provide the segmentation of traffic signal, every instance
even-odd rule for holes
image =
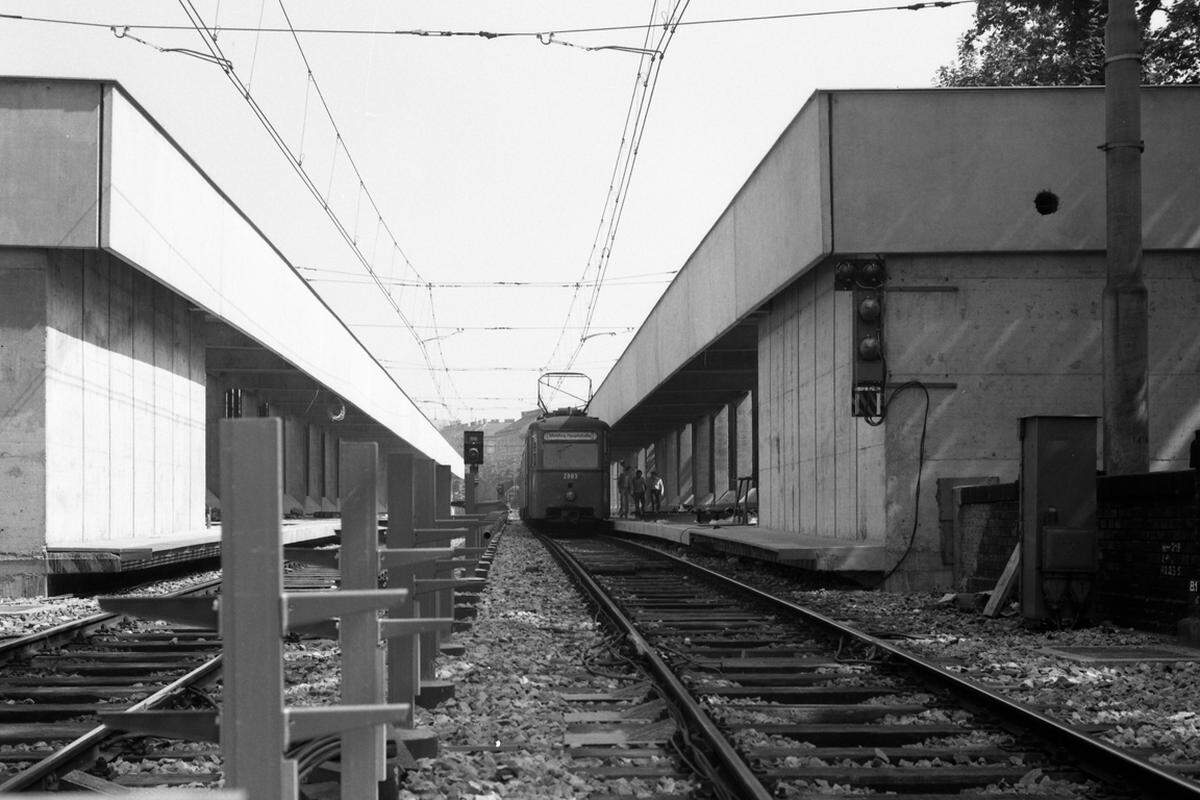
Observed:
[[[887,376],[883,329],[886,268],[879,258],[845,260],[835,265],[835,289],[851,291],[853,307],[852,342],[852,416],[877,417],[881,414],[883,391]]]
[[[483,431],[464,431],[463,457],[465,465],[478,465],[483,463],[484,447],[484,436]]]

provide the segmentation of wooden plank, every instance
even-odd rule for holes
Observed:
[[[59,777],[59,783],[69,788],[78,789],[104,796],[119,795],[124,796],[129,794],[129,790],[125,787],[120,785],[78,770],[73,770]]]
[[[1014,548],[1009,560],[986,605],[983,612],[985,617],[995,617],[1015,590],[1020,569],[1021,559],[1021,543],[1019,542]]]

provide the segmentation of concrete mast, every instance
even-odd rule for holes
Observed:
[[[1106,30],[1105,86],[1106,118],[1107,252],[1107,278],[1103,293],[1102,327],[1104,464],[1108,474],[1124,474],[1148,471],[1148,436],[1149,405],[1148,390],[1148,299],[1143,277],[1141,186],[1141,121],[1139,87],[1141,75],[1141,36],[1132,0],[1109,0]]]

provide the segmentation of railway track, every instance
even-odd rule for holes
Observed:
[[[221,643],[217,631],[128,619],[117,613],[100,613],[3,643],[0,653],[0,793],[60,788],[103,789],[108,778],[126,787],[212,782],[220,778],[217,746],[185,743],[147,747],[144,741],[126,739],[99,721],[97,714],[213,703],[201,689],[220,677]],[[120,776],[110,772],[108,765],[127,754],[140,761],[172,761],[189,766],[170,774]],[[290,591],[330,588],[337,573],[313,567],[290,571],[285,580]],[[217,594],[221,581],[212,580],[169,594],[165,598]],[[108,773],[100,779],[83,771]]]
[[[994,791],[1045,798],[1200,798],[1200,785],[1128,754],[1026,706],[1017,704],[875,637],[711,571],[645,546],[603,537],[543,541],[639,657],[665,703],[689,756],[717,796],[738,799],[784,797],[824,800],[851,791],[868,795],[895,792],[914,800],[995,797]]]

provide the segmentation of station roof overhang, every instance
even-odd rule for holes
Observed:
[[[757,320],[753,317],[732,328],[657,387],[626,415],[612,431],[612,447],[617,450],[641,447],[673,430],[679,429],[730,402],[738,400],[757,387]]]
[[[1105,247],[1105,173],[1103,153],[1104,87],[986,88],[817,91],[805,102],[695,248],[595,393],[590,411],[610,424],[618,441],[653,441],[655,423],[674,424],[667,405],[677,376],[691,377],[703,355],[734,329],[751,325],[773,297],[823,261],[844,256],[904,254],[1005,254],[1103,251]],[[1200,86],[1143,87],[1143,237],[1146,250],[1194,250],[1200,247],[1200,179],[1200,150],[1194,146],[1194,131],[1200,127]],[[723,385],[712,379],[686,399],[719,406]],[[1039,214],[1033,198],[1046,189],[1060,198],[1056,213]]]
[[[339,423],[344,436],[395,440],[463,475],[462,459],[403,389],[301,275],[279,249],[120,85],[113,81],[15,77],[0,79],[0,164],[5,164],[5,187],[0,190],[0,247],[104,249],[207,312],[214,344],[207,357],[209,371],[265,378],[335,394],[347,403],[347,419]]]

